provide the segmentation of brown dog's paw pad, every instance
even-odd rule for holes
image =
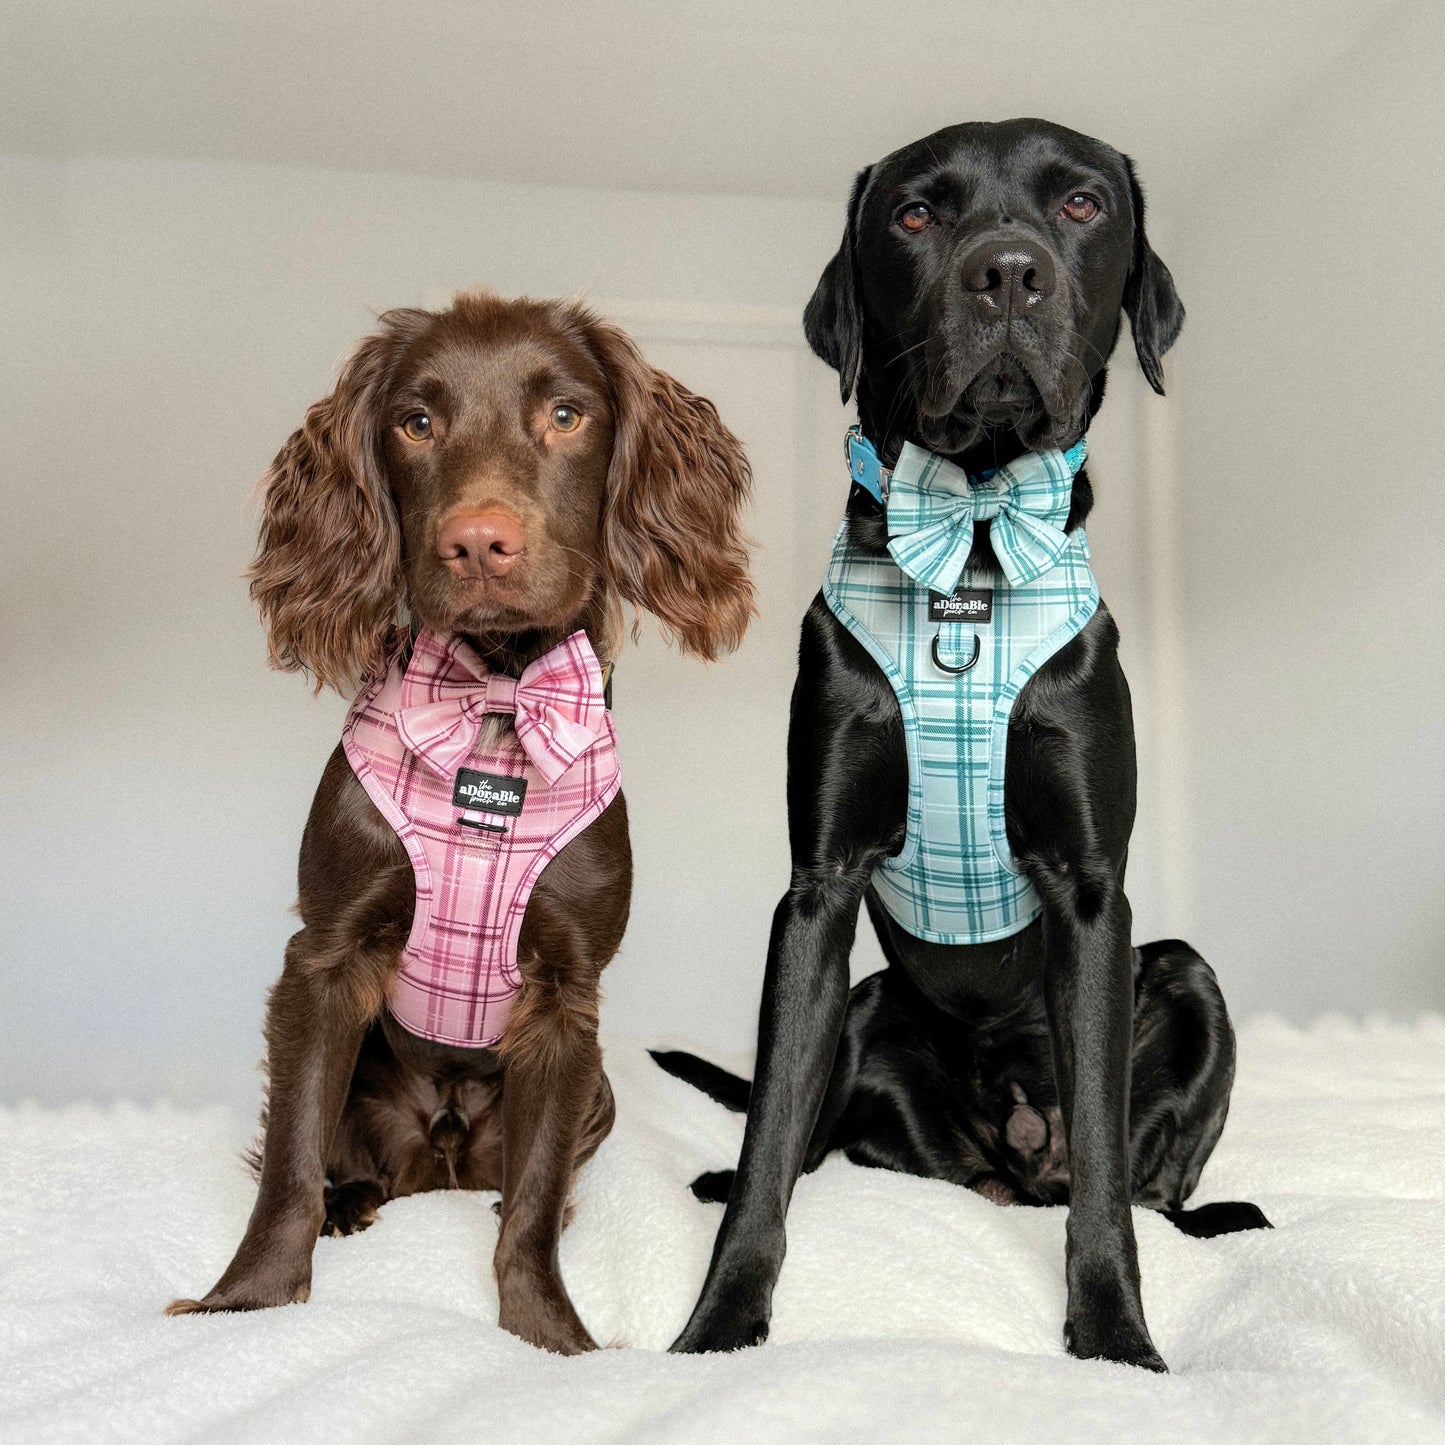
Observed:
[[[325,1195],[325,1215],[320,1234],[327,1237],[342,1237],[368,1229],[379,1218],[379,1209],[385,1201],[385,1193],[378,1182],[365,1180],[327,1188]]]

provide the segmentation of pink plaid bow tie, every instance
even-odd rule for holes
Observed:
[[[403,707],[396,714],[397,731],[408,748],[439,776],[450,778],[474,750],[485,713],[514,713],[516,735],[528,758],[551,786],[600,736],[605,724],[604,682],[600,666],[586,634],[580,630],[525,668],[518,680],[491,673],[474,651],[459,639],[444,640],[424,632],[418,638],[408,676],[409,680],[421,659],[416,654],[430,643],[437,654],[431,661],[434,669],[424,679],[425,690],[443,695],[436,700]]]

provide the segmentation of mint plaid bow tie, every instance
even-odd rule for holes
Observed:
[[[973,478],[955,464],[910,443],[905,444],[889,481],[886,510],[890,552],[902,571],[921,585],[942,593],[950,593],[959,582],[972,547],[975,521],[991,520],[991,545],[1005,578],[1014,588],[1032,583],[1055,566],[1070,545],[1065,527],[1070,507],[1073,479],[1085,459],[1085,442],[1083,438],[1066,452],[1056,449],[1027,453],[983,479]]]
[[[579,631],[526,667],[517,680],[490,672],[471,648],[454,638],[427,687],[442,696],[412,705],[405,693],[396,716],[397,731],[407,747],[438,775],[449,779],[474,750],[485,713],[513,713],[516,736],[526,755],[550,786],[597,740],[605,726],[605,695],[602,671],[585,632]]]

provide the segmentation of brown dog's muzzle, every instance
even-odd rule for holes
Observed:
[[[436,543],[437,554],[449,570],[461,580],[479,580],[504,577],[511,569],[525,548],[525,532],[521,520],[508,511],[497,507],[484,510],[453,513],[440,527]]]

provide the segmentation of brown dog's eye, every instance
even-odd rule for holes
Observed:
[[[402,430],[408,439],[418,442],[429,440],[432,435],[430,418],[424,413],[419,412],[408,415],[402,422]]]
[[[903,229],[911,234],[920,233],[935,224],[934,214],[928,206],[923,204],[916,204],[903,209],[898,218],[898,223]]]
[[[1100,207],[1096,199],[1085,193],[1080,192],[1072,195],[1066,200],[1062,208],[1062,214],[1075,222],[1084,223],[1090,221],[1098,214]]]
[[[554,430],[564,433],[575,432],[582,422],[582,414],[577,408],[567,405],[557,405],[552,408],[549,418],[550,424]]]

